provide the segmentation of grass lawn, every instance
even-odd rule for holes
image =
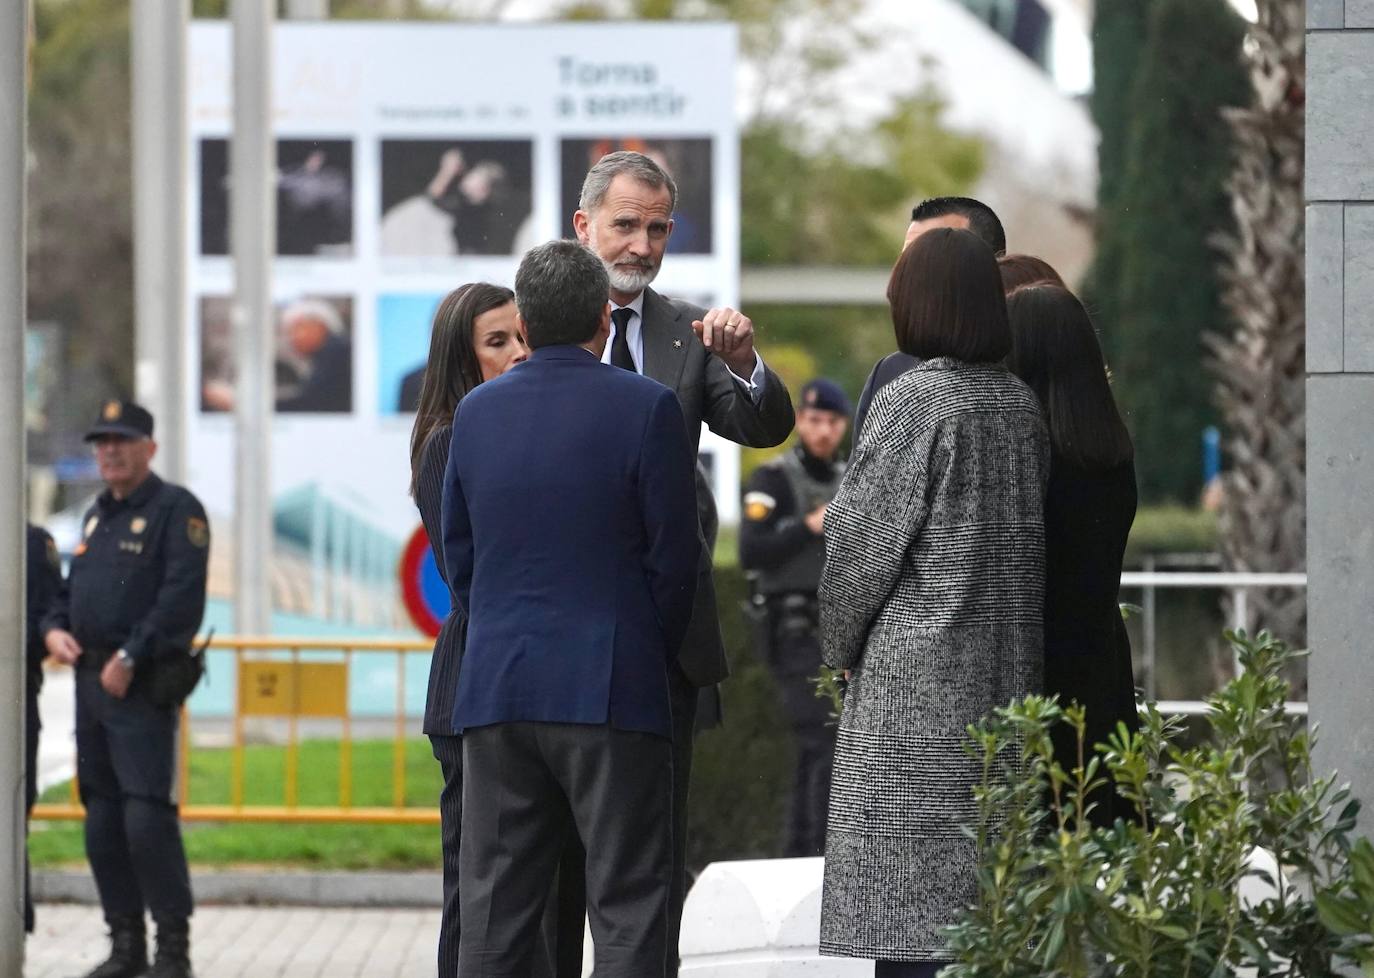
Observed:
[[[188,858],[194,865],[267,864],[323,869],[439,869],[441,861],[438,826],[305,824],[183,823]],[[299,747],[299,805],[304,806],[338,805],[340,768],[338,740],[304,740]],[[392,799],[392,743],[388,741],[354,741],[351,770],[354,806],[390,806]],[[257,745],[245,748],[244,803],[277,806],[284,803],[286,748]],[[28,847],[34,866],[47,867],[85,863],[81,823],[57,821],[34,823]],[[229,804],[232,756],[228,749],[199,749],[190,753],[190,803]],[[427,740],[410,740],[405,743],[406,806],[436,807],[442,779]],[[42,801],[61,802],[69,796],[70,786],[66,783],[49,788]]]

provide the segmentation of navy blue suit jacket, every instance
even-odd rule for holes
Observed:
[[[667,387],[640,375],[607,365],[579,346],[555,346],[536,349],[527,362],[469,392],[457,409],[443,495],[443,546],[449,583],[470,624],[453,717],[456,730],[514,721],[598,724],[670,736],[668,667],[680,648],[693,607],[700,553],[692,453],[679,401]]]

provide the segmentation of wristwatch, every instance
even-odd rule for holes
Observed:
[[[131,672],[135,669],[135,662],[131,656],[122,648],[115,652],[113,658],[121,663],[121,665]]]

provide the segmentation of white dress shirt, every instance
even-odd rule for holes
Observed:
[[[610,304],[613,311],[622,308],[628,308],[632,313],[627,329],[626,340],[632,360],[638,372],[643,374],[644,364],[642,328],[642,309],[644,301],[644,293],[642,292],[626,306],[619,306],[612,300]],[[732,377],[748,391],[752,399],[757,400],[761,395],[764,378],[764,369],[761,357],[756,350],[754,368],[749,379],[740,378],[733,370],[729,370]],[[611,326],[611,332],[601,358],[603,363],[610,363],[612,347],[617,331],[617,327],[613,319]]]

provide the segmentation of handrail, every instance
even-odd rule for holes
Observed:
[[[432,652],[433,641],[414,637],[288,636],[215,635],[206,644],[209,650],[234,654],[236,667],[228,805],[199,803],[189,796],[191,740],[189,710],[183,706],[179,723],[178,796],[182,820],[196,822],[281,822],[399,824],[439,824],[438,798],[429,806],[406,805],[406,767],[407,719],[405,705],[406,656]],[[392,744],[390,806],[356,806],[353,774],[354,720],[349,694],[349,676],[359,655],[394,655],[396,694]],[[340,723],[338,805],[308,806],[299,804],[301,717]],[[285,724],[286,734],[282,799],[280,804],[251,804],[245,801],[245,719],[250,716]],[[85,817],[74,777],[67,802],[37,804],[32,812],[35,819],[77,820]],[[253,676],[266,683],[262,689],[248,687],[250,678],[243,667],[246,662],[254,666]],[[302,652],[333,652],[327,662],[302,657]],[[252,653],[288,653],[287,657]]]

